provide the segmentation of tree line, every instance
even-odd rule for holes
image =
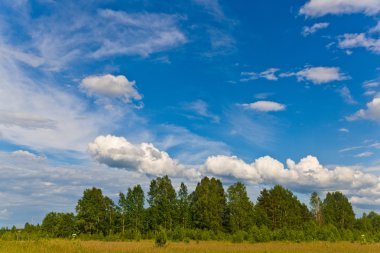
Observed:
[[[140,184],[130,188],[124,193],[120,193],[116,204],[111,198],[103,195],[102,190],[94,187],[84,191],[76,206],[76,214],[51,212],[47,214],[40,225],[33,225],[26,223],[23,230],[1,228],[0,233],[3,239],[28,238],[32,237],[69,238],[74,235],[80,238],[117,240],[132,239],[137,240],[155,238],[158,231],[164,231],[170,240],[223,240],[261,242],[273,240],[289,240],[298,241],[317,240],[380,241],[380,215],[374,212],[370,212],[357,219],[350,203],[346,196],[340,192],[329,192],[322,201],[316,192],[311,194],[310,201],[310,208],[299,200],[291,191],[281,186],[277,185],[270,189],[262,189],[255,204],[249,199],[245,185],[239,181],[232,185],[225,191],[221,180],[214,178],[204,177],[197,185],[194,191],[189,193],[187,186],[183,182],[176,193],[169,176],[153,178],[146,196]]]

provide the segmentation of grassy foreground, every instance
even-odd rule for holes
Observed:
[[[340,242],[335,243],[321,242],[297,243],[277,242],[250,244],[249,243],[235,244],[228,242],[218,242],[214,241],[202,242],[197,243],[193,241],[189,243],[171,242],[164,248],[156,248],[153,241],[129,242],[114,242],[92,241],[81,241],[77,240],[73,241],[65,240],[40,240],[38,241],[0,241],[0,253],[55,253],[92,253],[103,252],[110,253],[133,252],[171,252],[175,253],[188,252],[259,252],[273,253],[292,252],[324,253],[335,252],[333,253],[342,252],[348,253],[367,252],[380,252],[380,244],[375,244],[361,245],[360,243]]]

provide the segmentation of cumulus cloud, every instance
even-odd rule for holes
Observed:
[[[362,13],[366,15],[375,15],[380,12],[380,0],[368,0],[364,1],[352,0],[309,0],[305,5],[300,8],[300,14],[312,17],[318,17],[330,14],[335,15],[343,14]]]
[[[131,100],[141,100],[142,97],[137,90],[135,85],[135,81],[129,81],[125,76],[121,75],[116,76],[109,74],[101,76],[90,76],[83,79],[80,86],[82,89],[86,90],[89,95],[95,95],[111,97],[122,97],[126,103],[131,102]]]
[[[252,72],[243,72],[241,73],[242,79],[241,77],[240,81],[245,82],[253,80],[256,80],[261,78],[266,79],[272,81],[277,81],[278,79],[277,75],[276,77],[276,72],[278,72],[280,70],[276,68],[270,68],[260,73]]]
[[[362,109],[358,111],[354,114],[345,118],[350,121],[351,121],[363,119],[368,120],[374,121],[380,123],[380,97],[375,97],[371,102],[367,103],[367,107],[366,109]]]
[[[218,156],[208,158],[201,170],[205,173],[209,173],[220,176],[231,176],[238,179],[250,181],[255,183],[276,184],[281,184],[293,189],[303,190],[304,191],[340,189],[341,190],[351,190],[363,187],[369,188],[374,187],[379,182],[379,178],[373,175],[364,173],[349,167],[337,167],[329,169],[320,164],[316,157],[310,156],[303,158],[297,163],[290,159],[287,159],[286,166],[280,162],[268,156],[262,157],[257,159],[251,164],[246,163],[236,157]]]
[[[133,144],[124,138],[109,135],[97,137],[88,147],[89,152],[95,160],[110,167],[118,168],[147,175],[157,176],[168,175],[174,177],[179,177],[198,178],[202,175],[212,175],[224,177],[232,177],[236,179],[254,183],[273,184],[281,184],[296,190],[306,191],[323,190],[348,190],[352,191],[362,188],[374,188],[380,181],[378,177],[350,167],[339,166],[332,168],[328,168],[320,164],[317,158],[310,155],[302,159],[297,163],[290,159],[287,160],[285,165],[279,161],[269,156],[260,157],[250,164],[235,156],[221,155],[214,155],[208,157],[204,164],[197,168],[191,168],[170,157],[169,154],[156,148],[153,144],[149,143]]]
[[[133,144],[124,138],[110,135],[105,136],[99,136],[92,142],[88,146],[88,150],[92,157],[99,162],[112,167],[120,168],[132,171],[136,171],[145,174],[157,176],[167,175],[172,176],[184,176],[192,178],[199,176],[196,170],[191,168],[186,168],[186,167],[170,157],[169,154],[156,148],[153,144],[149,143]]]
[[[340,81],[349,79],[350,77],[345,74],[341,72],[340,68],[336,67],[306,67],[306,68],[300,71],[296,72],[284,73],[279,76],[283,77],[287,77],[294,76],[296,77],[298,81],[309,81],[313,83],[314,84],[322,84],[331,82],[336,81]]]
[[[303,36],[307,37],[308,36],[312,34],[313,34],[319,30],[327,28],[329,25],[329,23],[324,22],[322,23],[317,23],[311,26],[307,26],[303,27],[303,33],[302,31]]]
[[[270,101],[257,101],[257,102],[246,104],[241,104],[241,105],[243,108],[257,111],[265,112],[278,111],[282,111],[286,109],[286,106],[282,104],[276,102]]]
[[[359,33],[355,34],[345,34],[340,37],[339,40],[338,44],[339,48],[345,49],[360,48],[364,48],[367,50],[376,54],[380,54],[380,39],[376,39],[369,37],[364,33]]]

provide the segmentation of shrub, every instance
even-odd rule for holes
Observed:
[[[155,241],[155,245],[158,247],[164,247],[166,245],[167,241],[167,236],[166,231],[162,228],[160,228],[156,235]]]
[[[232,242],[235,243],[240,243],[244,242],[244,240],[246,232],[242,231],[238,231],[234,234],[233,234],[232,238]]]

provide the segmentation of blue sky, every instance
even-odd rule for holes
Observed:
[[[328,191],[340,190],[349,197],[357,213],[380,209],[380,21],[380,0],[362,2],[350,0],[256,1],[193,0],[181,1],[84,1],[22,0],[12,1],[0,0],[0,180],[0,226],[21,225],[26,222],[40,222],[47,211],[74,211],[75,204],[85,188],[96,186],[115,199],[118,193],[139,182],[147,190],[150,178],[167,174],[171,176],[176,187],[183,181],[193,188],[199,178],[206,175],[223,178],[225,185],[238,180],[246,182],[253,200],[262,187],[280,183],[296,192],[306,202],[311,191],[318,191],[322,196]]]

